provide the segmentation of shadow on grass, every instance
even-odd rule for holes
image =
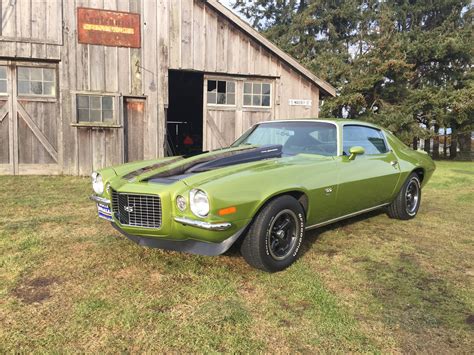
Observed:
[[[355,224],[377,216],[385,214],[385,210],[380,209],[349,218],[335,223],[320,227],[306,232],[304,241],[303,241],[301,257],[303,257],[312,248],[313,244],[317,242],[323,234],[329,232]]]

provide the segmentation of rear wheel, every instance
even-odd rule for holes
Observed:
[[[270,272],[280,271],[288,267],[297,259],[304,233],[305,226],[304,211],[301,205],[295,198],[286,195],[277,198],[269,202],[258,214],[243,241],[241,247],[241,253],[246,261],[252,266],[259,269]]]
[[[408,178],[394,201],[388,206],[387,210],[389,217],[404,220],[408,220],[414,218],[418,212],[421,201],[421,184],[418,176],[416,173],[412,173]]]

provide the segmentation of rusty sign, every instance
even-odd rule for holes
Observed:
[[[78,43],[123,47],[140,48],[141,44],[140,27],[140,15],[135,13],[122,12],[87,8],[77,8]]]

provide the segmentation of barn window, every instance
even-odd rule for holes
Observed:
[[[0,93],[6,93],[7,91],[7,71],[5,66],[0,66]]]
[[[243,106],[266,107],[270,107],[271,103],[271,84],[267,83],[257,82],[244,82],[244,99]]]
[[[235,87],[236,85],[234,81],[209,80],[207,82],[207,103],[215,105],[235,105]]]
[[[78,122],[109,122],[114,120],[113,109],[113,96],[85,95],[81,94],[76,97],[77,118]]]
[[[22,67],[18,67],[18,95],[24,95],[47,96],[51,97],[55,96],[56,92],[55,77],[55,70],[50,68]]]

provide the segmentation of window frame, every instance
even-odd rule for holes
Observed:
[[[71,111],[72,115],[71,126],[78,127],[118,128],[122,128],[123,126],[120,114],[122,110],[121,102],[120,97],[122,96],[118,93],[105,92],[91,91],[71,91]],[[81,95],[85,96],[112,97],[112,101],[113,107],[112,109],[113,119],[109,121],[79,121],[77,102],[78,96],[82,96]]]
[[[348,154],[344,155],[344,128],[347,126],[353,126],[372,129],[381,132],[384,143],[387,149],[388,150],[384,153],[380,153],[372,154],[365,153],[362,155],[367,156],[373,156],[384,155],[388,154],[393,151],[391,147],[388,143],[388,142],[387,138],[383,129],[376,127],[373,126],[354,123],[344,123],[341,132],[341,155],[344,156],[348,156]]]
[[[208,77],[210,78],[205,78],[205,100],[206,106],[208,106],[222,108],[228,107],[229,108],[233,108],[237,107],[238,99],[237,91],[238,87],[238,80],[231,78],[220,78]],[[216,90],[217,90],[219,81],[224,82],[226,83],[226,104],[223,104],[217,103],[217,96],[218,92],[216,91],[216,103],[209,103],[208,100],[209,91],[208,90],[209,81],[215,81],[216,83]],[[234,104],[227,104],[227,82],[228,83],[230,82],[234,83],[234,92],[230,94],[234,94]]]
[[[59,89],[58,80],[58,70],[56,65],[54,65],[43,63],[36,65],[32,65],[29,63],[18,63],[15,68],[16,94],[18,98],[24,98],[30,100],[30,99],[38,101],[56,101],[58,97],[58,87]],[[54,95],[49,95],[29,93],[19,93],[19,68],[38,69],[47,69],[52,70],[54,77],[53,79]],[[43,87],[45,82],[44,80],[44,73],[42,70],[42,78],[41,82]],[[28,80],[28,83],[31,83],[31,80]]]
[[[242,106],[245,110],[245,108],[260,109],[272,109],[273,105],[273,82],[261,80],[243,80],[242,87]],[[257,105],[253,105],[253,96],[258,95],[259,95],[262,100],[263,96],[268,96],[263,94],[263,91],[259,94],[254,94],[253,91],[253,85],[256,84],[261,84],[263,89],[263,84],[268,84],[270,87],[270,92],[269,96],[270,100],[269,106]],[[250,95],[252,98],[252,105],[245,105],[245,95]],[[245,93],[245,84],[251,84],[252,86],[252,93],[248,94]]]

